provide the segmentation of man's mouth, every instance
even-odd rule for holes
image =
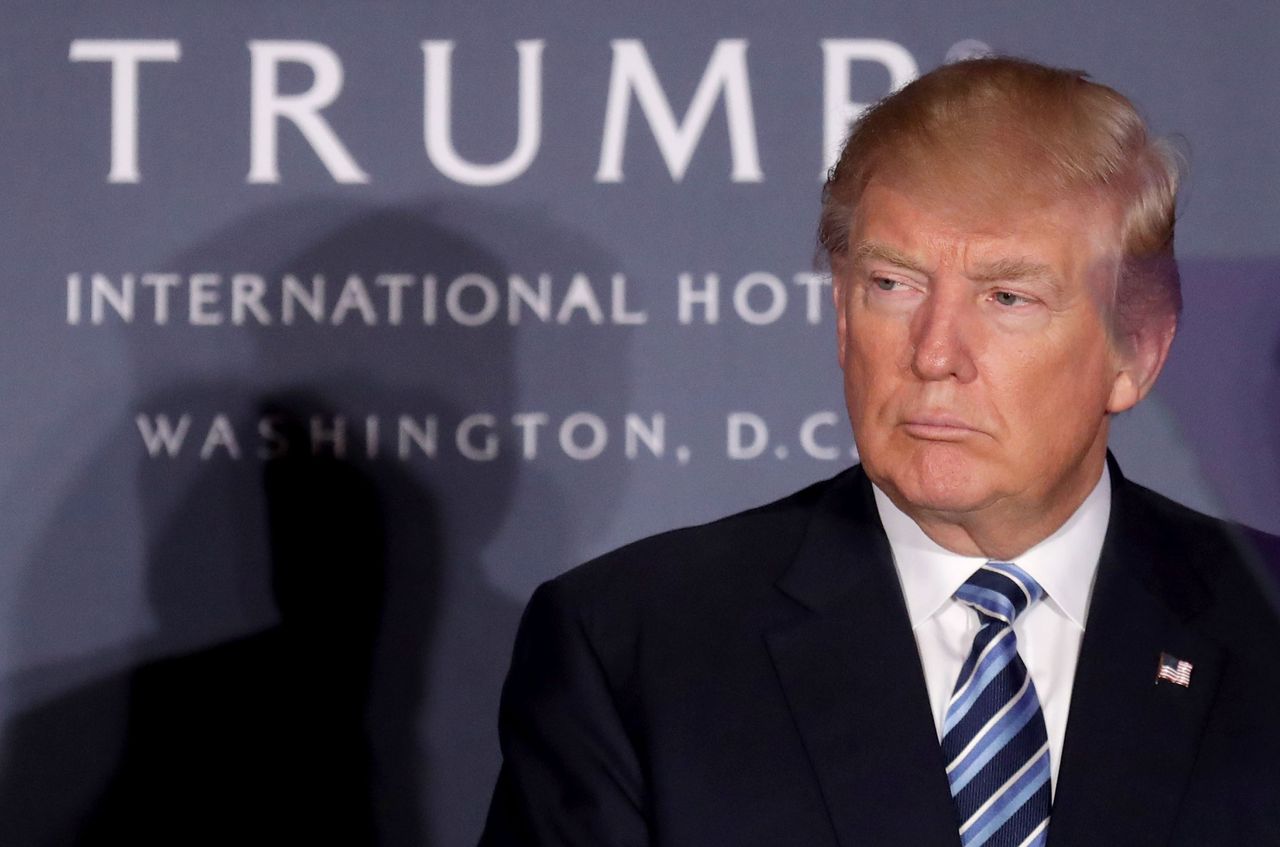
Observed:
[[[911,436],[926,440],[949,441],[957,441],[969,438],[981,432],[959,416],[938,412],[912,415],[903,420],[901,426]]]

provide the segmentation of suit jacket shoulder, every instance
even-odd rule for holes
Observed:
[[[809,844],[958,844],[945,775],[902,596],[866,476],[855,468],[776,502],[713,522],[641,540],[568,572],[538,588],[526,611],[503,696],[499,729],[505,758],[482,844]]]
[[[776,501],[699,525],[677,529],[640,539],[572,569],[550,581],[549,589],[570,598],[592,627],[601,634],[633,619],[637,621],[654,615],[670,620],[673,615],[701,613],[706,602],[722,607],[756,601],[776,591],[773,586],[792,561],[805,536],[816,506],[857,472],[852,470],[831,479],[821,481]]]
[[[1122,477],[1116,469],[1113,475],[1119,480],[1113,496],[1112,523],[1108,539],[1116,553],[1132,553],[1131,567],[1176,609],[1191,618],[1208,613],[1198,625],[1209,630],[1226,622],[1218,617],[1224,613],[1233,626],[1259,627],[1259,636],[1280,626],[1277,587],[1280,583],[1280,538],[1242,525],[1200,513]]]
[[[1276,538],[1192,511],[1123,478],[1114,464],[1112,513],[1094,585],[1073,690],[1050,832],[1050,847],[1094,842],[1160,845],[1277,844],[1280,837],[1280,782],[1274,767],[1280,756],[1280,723],[1274,716],[1280,697],[1280,677],[1274,673],[1273,653],[1280,642],[1280,619],[1274,597]],[[1162,660],[1185,663],[1191,675],[1187,685],[1159,678]]]

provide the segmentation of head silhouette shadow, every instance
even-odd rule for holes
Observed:
[[[215,268],[258,267],[266,280],[326,278],[328,305],[322,320],[302,316],[290,326],[222,326],[175,349],[172,327],[140,326],[131,329],[138,415],[188,421],[185,439],[174,454],[147,455],[131,420],[87,464],[72,510],[97,509],[117,492],[99,480],[126,449],[137,456],[152,632],[127,648],[132,667],[29,708],[9,726],[8,763],[0,780],[0,808],[16,809],[71,784],[76,790],[23,824],[32,844],[235,840],[253,822],[255,837],[414,845],[467,843],[477,835],[497,768],[496,707],[524,588],[570,565],[565,510],[588,525],[606,521],[616,493],[575,491],[571,502],[544,468],[572,467],[592,481],[616,477],[617,467],[580,465],[555,454],[548,436],[540,462],[523,461],[509,421],[522,404],[515,328],[499,318],[482,327],[423,322],[420,301],[392,326],[384,302],[373,326],[356,310],[337,326],[330,317],[347,276],[360,273],[373,293],[377,273],[434,274],[441,286],[463,274],[480,274],[502,285],[510,272],[581,271],[602,282],[617,266],[588,240],[531,214],[472,203],[356,208],[344,201],[306,200],[256,212],[173,259],[171,268],[182,275]],[[534,354],[587,363],[572,379],[577,396],[542,404],[555,420],[585,400],[607,410],[625,401],[626,346],[609,327],[586,326],[565,346],[553,326],[533,342]],[[532,528],[520,563],[499,568],[508,581],[496,585],[485,552],[502,527]],[[457,424],[475,412],[487,415],[502,446],[491,456],[463,455]],[[50,544],[49,572],[73,574],[88,551],[64,539]],[[100,767],[79,773],[75,755],[53,755],[67,736],[89,738]],[[469,438],[483,447],[485,428]]]

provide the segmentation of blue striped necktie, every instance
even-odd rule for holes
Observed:
[[[1018,653],[1012,625],[1017,616],[1043,597],[1044,591],[1027,573],[1012,563],[989,562],[973,574],[953,596],[978,612],[980,626],[947,707],[942,744],[963,847],[1042,847],[1046,842],[1051,804],[1050,761],[1046,728],[1035,687]]]

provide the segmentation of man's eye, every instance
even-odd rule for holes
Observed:
[[[881,277],[877,277],[873,279],[874,284],[881,290],[886,291],[892,291],[901,285],[898,281],[892,279]]]
[[[1012,307],[1027,302],[1026,298],[1008,291],[997,291],[994,295],[994,299],[999,305]]]

